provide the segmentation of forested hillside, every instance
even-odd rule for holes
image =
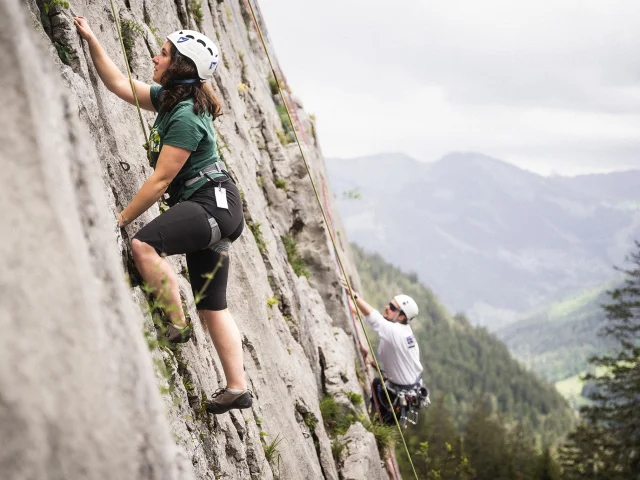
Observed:
[[[544,444],[551,442],[569,430],[573,419],[569,406],[550,383],[545,382],[527,370],[513,358],[504,344],[484,328],[472,326],[462,314],[451,315],[443,306],[432,291],[418,282],[415,274],[406,274],[388,263],[377,254],[368,254],[355,245],[353,250],[362,281],[365,298],[380,309],[392,296],[401,292],[412,296],[419,304],[420,314],[412,325],[420,346],[421,359],[425,367],[424,378],[434,398],[444,397],[444,404],[451,412],[458,428],[464,425],[476,399],[484,394],[488,398],[491,411],[505,419],[507,423],[521,423],[526,432],[535,433]]]
[[[500,329],[496,333],[505,343],[518,359],[545,379],[556,382],[584,372],[588,368],[588,357],[602,353],[613,341],[597,335],[606,320],[601,304],[607,300],[606,290],[615,286],[615,282],[609,282],[606,286],[585,290],[526,315],[520,320]]]

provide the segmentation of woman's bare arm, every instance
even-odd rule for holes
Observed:
[[[84,17],[74,17],[74,23],[79,33],[87,42],[92,60],[100,78],[107,88],[110,91],[129,103],[135,105],[135,100],[129,79],[120,71],[105,51],[92,31]],[[140,107],[146,110],[155,111],[150,96],[150,86],[143,82],[137,80],[133,80]]]
[[[185,149],[169,145],[164,145],[161,150],[154,173],[148,178],[130,203],[118,216],[118,220],[121,227],[125,226],[130,223],[138,217],[154,204],[164,193],[169,185],[186,162],[192,152]]]

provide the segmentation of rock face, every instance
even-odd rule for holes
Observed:
[[[127,204],[150,173],[136,110],[118,99],[100,84],[85,47],[73,30],[71,15],[85,15],[111,58],[124,72],[124,63],[109,3],[3,0],[0,4],[0,35],[6,48],[0,59],[0,74],[6,94],[0,116],[1,197],[4,209],[0,224],[5,237],[1,244],[0,351],[0,470],[6,479],[212,479],[227,478],[340,479],[319,406],[323,394],[346,404],[349,393],[364,395],[356,374],[357,359],[352,324],[339,284],[340,277],[328,234],[297,147],[288,143],[276,105],[283,101],[269,89],[267,64],[243,1],[130,0],[118,5],[133,75],[151,83],[151,56],[164,36],[179,28],[197,29],[219,41],[224,56],[214,84],[224,104],[224,115],[216,124],[221,152],[243,193],[248,227],[233,247],[228,302],[243,337],[246,373],[255,396],[254,408],[214,417],[203,414],[202,404],[225,381],[219,360],[203,326],[196,320],[193,341],[176,348],[157,348],[152,316],[129,253],[129,237],[160,212],[154,207],[123,232],[117,228],[114,212]],[[297,111],[311,168],[334,229],[342,230],[326,185],[323,160],[310,118],[301,109]],[[169,259],[181,276],[181,291],[189,316],[197,319],[183,258]],[[366,477],[380,478],[378,451],[366,451],[372,458]],[[359,282],[345,243],[339,245],[352,281]],[[308,279],[295,273],[301,258],[310,274]]]
[[[363,479],[374,480],[387,480],[388,478],[386,471],[379,467],[380,461],[378,457],[378,452],[374,435],[366,430],[359,422],[350,427],[346,434],[337,440],[344,445],[343,450],[345,459],[341,471],[342,480],[359,480]]]

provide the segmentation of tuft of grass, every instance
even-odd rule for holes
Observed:
[[[266,242],[262,234],[260,227],[261,227],[261,223],[257,222],[249,221],[247,225],[251,231],[255,239],[258,248],[261,254],[266,254]]]
[[[346,395],[354,406],[357,407],[361,406],[363,403],[363,399],[362,395],[352,392],[345,392]]]
[[[279,433],[272,442],[263,444],[264,452],[266,461],[271,464],[274,460],[278,459],[280,456],[279,446],[282,441],[282,438]]]
[[[268,79],[268,86],[269,84],[270,93],[274,96],[278,94],[279,92],[278,82],[277,81],[273,75],[270,75]]]
[[[383,424],[376,418],[370,420],[363,416],[362,423],[366,430],[370,432],[374,435],[378,449],[382,456],[387,451],[393,447],[398,437],[398,433],[395,425],[391,426]]]
[[[278,299],[274,296],[267,299],[267,306],[271,307],[279,304]]]
[[[162,46],[164,42],[163,38],[159,35],[159,31],[157,27],[154,27],[147,24],[148,27],[155,38],[157,43],[159,47],[163,47]]]
[[[59,6],[66,9],[70,8],[70,6],[68,2],[64,0],[45,0],[43,5],[44,7],[44,12],[47,16],[48,15],[52,7]]]
[[[297,276],[303,276],[309,278],[310,274],[305,261],[299,254],[295,240],[290,236],[286,235],[284,236],[280,236],[286,251],[288,260],[294,271]]]
[[[342,452],[343,452],[346,445],[346,443],[336,439],[332,441],[331,446],[332,455],[334,459],[335,462],[339,464],[341,461]]]
[[[199,29],[202,29],[202,25],[204,18],[202,7],[202,0],[189,0],[188,4],[188,8],[194,19]]]
[[[134,44],[136,36],[144,34],[144,29],[136,20],[132,19],[121,20],[121,30],[124,47],[126,54],[128,59],[131,59]]]
[[[70,66],[71,62],[71,50],[68,46],[56,41],[54,45],[61,61],[66,65]]]
[[[293,127],[289,118],[289,117],[286,106],[285,105],[277,104],[276,108],[281,119],[282,125],[284,130],[288,132],[292,131]]]
[[[302,415],[305,424],[309,429],[312,432],[314,432],[317,426],[318,420],[316,416],[311,412],[307,412]]]
[[[326,429],[330,436],[334,437],[338,435],[344,435],[352,424],[359,420],[357,417],[351,413],[348,409],[343,406],[338,404],[333,397],[327,396],[322,398],[320,405],[320,409]]]
[[[292,135],[286,134],[284,130],[280,129],[276,130],[276,135],[277,135],[280,142],[283,146],[285,146],[289,144],[294,142],[294,139],[290,136]]]
[[[285,190],[286,188],[287,183],[286,180],[279,178],[278,177],[275,181],[275,184],[276,188]]]

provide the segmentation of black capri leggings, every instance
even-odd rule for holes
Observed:
[[[187,264],[193,295],[202,294],[202,298],[197,305],[198,310],[209,310],[218,311],[227,308],[226,293],[230,262],[228,251],[228,243],[236,240],[242,232],[244,223],[242,204],[238,189],[233,182],[227,181],[222,184],[227,191],[228,209],[219,208],[215,201],[214,186],[212,182],[207,183],[186,201],[181,202],[172,207],[138,231],[134,238],[150,245],[161,255],[186,254]],[[212,234],[209,218],[214,218],[220,228],[222,239],[230,240],[209,246]],[[216,273],[203,292],[207,280],[204,276],[214,271],[220,262]]]

